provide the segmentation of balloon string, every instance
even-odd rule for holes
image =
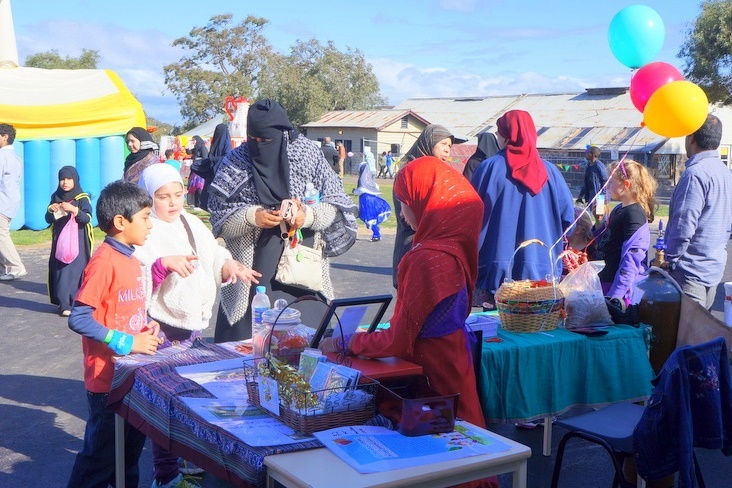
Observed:
[[[624,166],[624,162],[635,143],[641,131],[638,131],[635,135],[627,151],[622,156],[615,168],[614,168],[601,188],[587,204],[587,205],[567,228],[559,238],[558,240],[554,242],[550,248],[550,256],[554,249],[559,243],[563,243],[565,239],[582,217],[585,212],[591,217],[589,210],[596,201],[598,196],[604,192],[609,184],[610,181],[619,169],[626,176],[626,171]]]

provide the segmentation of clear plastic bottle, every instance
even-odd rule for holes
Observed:
[[[269,310],[271,307],[271,303],[269,298],[266,293],[266,286],[256,286],[256,293],[251,303],[252,313],[252,337],[256,337],[261,331],[263,327],[262,313]]]
[[[312,206],[320,203],[320,194],[319,190],[315,189],[313,182],[309,182],[306,184],[306,188],[304,196],[304,203],[309,206]]]

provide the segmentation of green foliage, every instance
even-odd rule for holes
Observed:
[[[704,0],[701,4],[701,11],[689,30],[678,55],[686,64],[684,71],[686,79],[696,83],[703,88],[711,102],[719,102],[726,105],[732,104],[732,0]]]
[[[267,62],[271,48],[262,31],[268,20],[250,15],[238,24],[232,25],[232,13],[213,16],[205,27],[193,27],[188,37],[182,37],[175,40],[172,45],[182,47],[185,53],[178,62],[164,66],[165,83],[178,100],[181,107],[181,114],[186,120],[186,126],[193,126],[204,122],[212,118],[223,110],[224,99],[228,96],[242,96],[250,98],[254,95],[258,76]]]
[[[161,136],[172,135],[177,134],[176,129],[173,125],[163,122],[153,117],[147,116],[147,125],[157,127],[157,130],[151,134],[155,142],[159,143]]]
[[[296,42],[288,56],[274,52],[263,32],[268,20],[250,15],[239,24],[233,25],[232,14],[221,14],[211,18],[206,27],[194,27],[187,36],[175,40],[173,45],[182,47],[186,53],[178,62],[164,67],[165,83],[178,99],[187,128],[205,122],[221,112],[226,96],[254,98],[268,97],[279,101],[288,111],[291,121],[298,126],[315,119],[327,111],[368,109],[385,103],[379,92],[378,82],[360,50],[348,48],[345,52],[340,52],[331,41],[324,45],[314,39]]]
[[[297,41],[288,56],[274,56],[270,63],[271,69],[260,80],[260,95],[278,100],[286,108],[293,124],[300,126],[319,117],[325,112],[335,110],[362,110],[385,104],[385,100],[380,94],[378,80],[360,50],[348,47],[345,52],[339,51],[331,41],[324,45],[314,38],[307,41]]]
[[[26,57],[25,66],[30,67],[48,69],[96,69],[100,58],[98,50],[82,49],[81,55],[76,58],[68,56],[62,58],[55,48],[49,51],[38,53]]]

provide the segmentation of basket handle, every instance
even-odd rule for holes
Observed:
[[[554,272],[554,268],[555,264],[552,259],[551,255],[551,251],[544,242],[536,238],[532,238],[524,241],[516,248],[513,254],[509,263],[509,276],[503,281],[513,281],[513,269],[514,265],[515,257],[518,251],[532,244],[537,244],[542,246],[547,249],[549,260],[551,267],[551,278],[553,283],[556,277]]]

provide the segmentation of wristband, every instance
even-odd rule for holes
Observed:
[[[117,330],[112,330],[112,338],[108,346],[115,354],[122,355],[126,355],[130,353],[132,349],[133,341],[133,336]]]
[[[109,330],[103,342],[103,343],[108,345],[111,341],[112,340],[114,331],[113,330]]]

